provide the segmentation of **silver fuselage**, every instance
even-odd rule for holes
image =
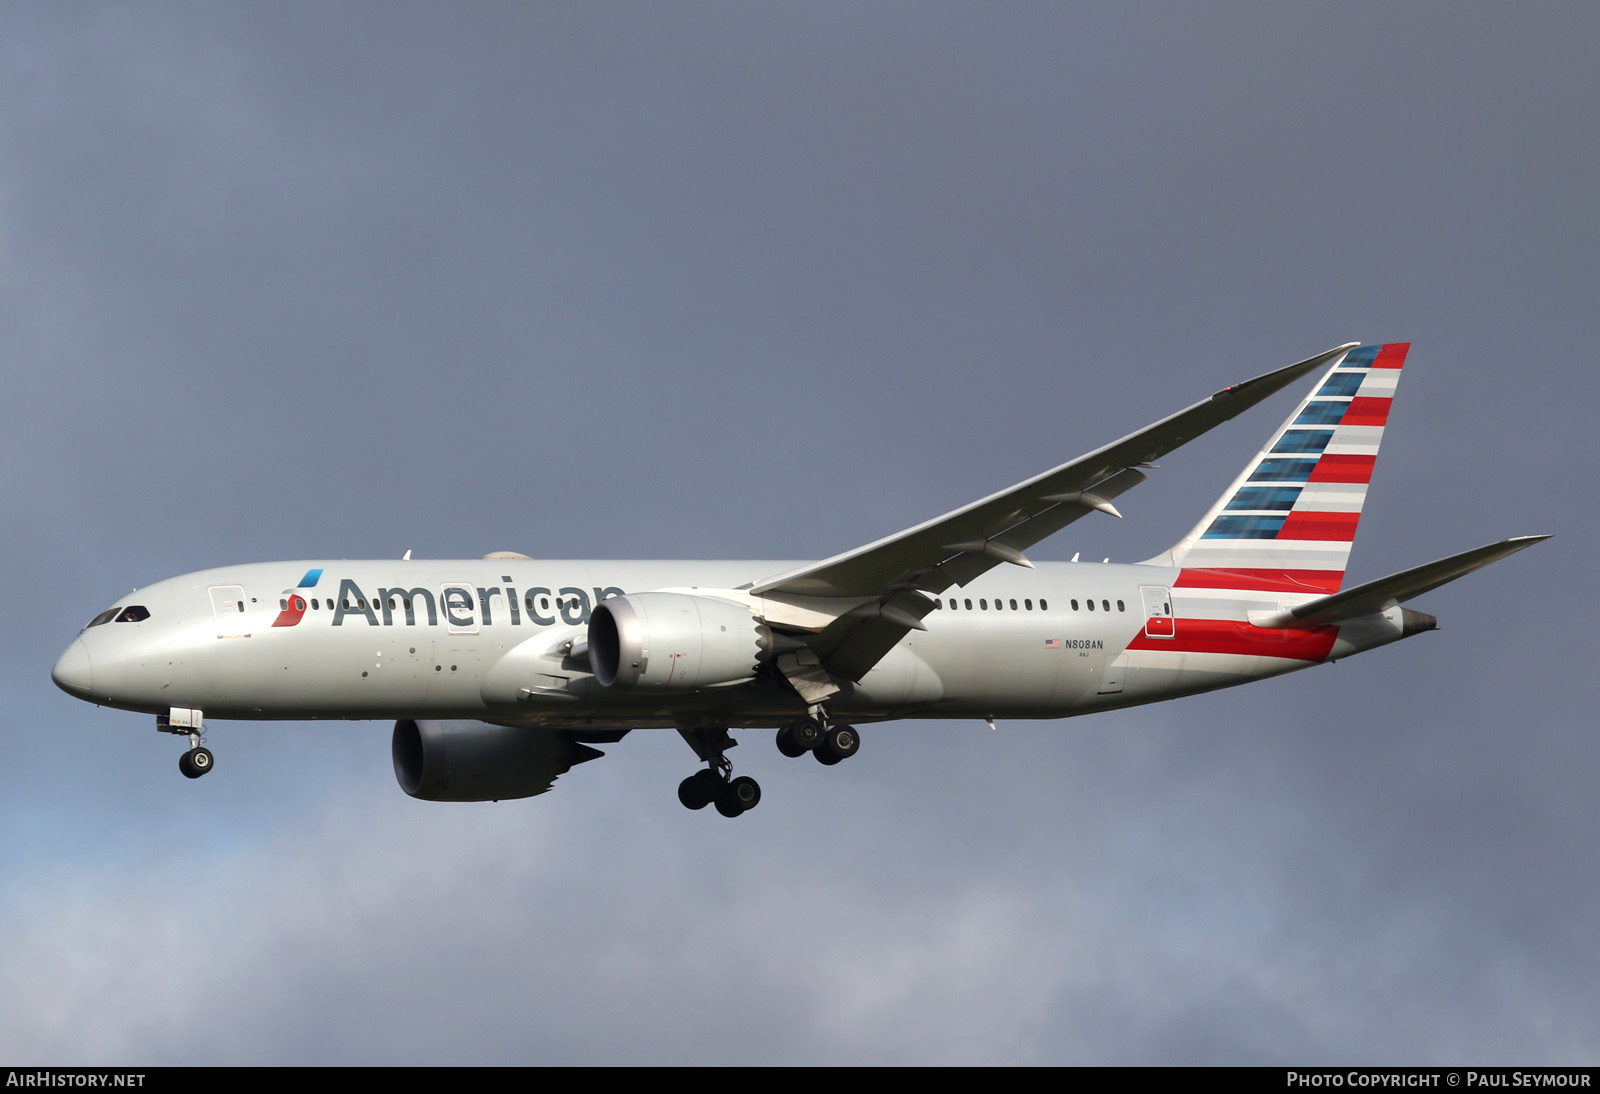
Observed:
[[[592,606],[608,596],[670,588],[714,596],[795,565],[791,562],[470,560],[464,561],[309,561],[247,565],[197,572],[144,587],[117,602],[146,608],[148,618],[85,627],[58,664],[55,677],[69,691],[95,703],[161,715],[174,707],[204,709],[207,719],[311,719],[472,718],[501,723],[558,727],[644,727],[713,722],[732,727],[781,726],[806,705],[770,674],[740,683],[669,694],[603,688],[580,655]],[[940,607],[859,680],[828,703],[833,717],[861,721],[906,717],[1062,717],[1179,696],[1274,675],[1378,643],[1329,640],[1311,651],[1166,642],[1146,635],[1145,596],[1168,595],[1180,636],[1188,623],[1248,630],[1247,611],[1277,609],[1296,600],[1279,594],[1175,588],[1177,569],[1147,565],[1041,563],[1031,570],[1004,566],[941,598]],[[312,570],[323,571],[310,588],[295,585]],[[1379,642],[1400,637],[1380,622]]]

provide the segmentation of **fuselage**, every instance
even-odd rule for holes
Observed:
[[[175,708],[203,709],[208,719],[308,719],[473,718],[502,724],[581,728],[719,724],[730,727],[781,726],[807,706],[770,671],[738,683],[667,693],[602,687],[590,670],[584,648],[591,611],[606,598],[662,588],[713,598],[742,597],[756,620],[764,615],[762,599],[738,591],[753,580],[797,565],[788,561],[600,561],[486,559],[455,561],[305,561],[246,565],[196,572],[138,589],[82,631],[55,668],[57,682],[82,699],[157,715]],[[828,702],[833,716],[860,722],[905,717],[1053,718],[1166,699],[1287,672],[1402,637],[1398,609],[1351,624],[1284,631],[1255,627],[1249,614],[1278,612],[1320,593],[1229,588],[1198,571],[1142,564],[1040,563],[1033,568],[1001,567],[937,598],[939,606],[867,673]]]

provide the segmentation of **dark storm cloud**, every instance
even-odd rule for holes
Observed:
[[[0,1056],[52,1061],[1019,1061],[1568,1061],[1595,1055],[1593,638],[1589,636],[1595,247],[1595,16],[1586,6],[1150,7],[1083,13],[1042,6],[118,7],[13,9],[0,42],[0,313],[7,394],[0,417],[13,606],[3,665],[11,708],[0,854]],[[1226,384],[1349,339],[1414,341],[1352,564],[1362,580],[1513,533],[1558,532],[1554,541],[1428,597],[1444,629],[1371,656],[1230,692],[1071,723],[876,726],[851,765],[787,764],[755,733],[732,758],[764,782],[763,808],[731,825],[677,808],[672,785],[693,766],[677,738],[636,734],[538,800],[480,808],[411,803],[389,784],[386,726],[215,726],[220,771],[190,786],[144,718],[76,705],[48,684],[49,663],[76,626],[129,587],[193,568],[268,557],[469,556],[504,547],[544,556],[820,557],[929,517],[1137,427]],[[1183,534],[1287,408],[1279,402],[1179,452],[1110,519],[1075,524],[1038,557],[1144,559]],[[201,1038],[167,1015],[206,1015]]]

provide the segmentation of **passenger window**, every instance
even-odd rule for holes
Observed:
[[[1123,600],[1119,599],[1117,602],[1118,612],[1125,612],[1126,610],[1125,604]]]
[[[1010,610],[1017,610],[1018,607],[1017,602],[1014,598],[1009,601]]]
[[[1079,602],[1075,599],[1072,599],[1070,602],[1071,610],[1076,611],[1080,610]]]
[[[1024,599],[1024,605],[1026,610],[1031,611],[1033,610],[1033,603],[1031,599]]]
[[[1102,606],[1103,610],[1109,612],[1110,610],[1110,605],[1108,600],[1102,600]]]
[[[1039,605],[1041,611],[1048,611],[1048,606],[1047,601],[1041,598]]]
[[[288,606],[286,598],[280,598],[280,610],[287,610]]]
[[[964,599],[964,608],[967,610],[972,610],[973,605],[971,599]]]
[[[987,610],[988,608],[987,600],[983,598],[980,598],[979,603],[980,610]]]
[[[1086,604],[1089,611],[1095,611],[1095,606],[1094,601],[1091,599],[1086,601]]]
[[[150,613],[144,606],[132,605],[124,609],[116,618],[115,622],[138,622],[149,618]]]

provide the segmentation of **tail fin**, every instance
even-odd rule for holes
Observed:
[[[1191,579],[1212,586],[1277,590],[1337,592],[1341,585],[1378,449],[1409,342],[1353,348],[1325,373],[1321,381],[1203,518],[1170,552],[1171,563],[1187,571],[1208,571]]]

